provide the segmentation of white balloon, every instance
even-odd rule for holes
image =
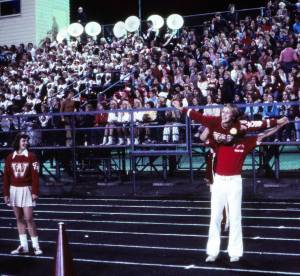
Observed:
[[[89,22],[85,27],[85,32],[90,36],[95,37],[93,36],[98,36],[101,32],[101,27],[99,23],[95,22]]]
[[[139,29],[140,25],[140,19],[138,17],[134,16],[129,16],[125,21],[125,26],[127,31],[130,32],[135,32]]]
[[[168,17],[166,23],[167,21],[167,26],[172,30],[177,30],[181,28],[182,28],[183,24],[184,24],[184,20],[182,16],[178,14],[173,14]]]
[[[60,43],[65,39],[69,38],[68,37],[68,33],[67,28],[62,28],[64,29],[61,29],[58,33],[56,37],[56,40]]]
[[[69,25],[68,29],[68,33],[69,35],[74,37],[78,37],[83,33],[84,29],[82,25],[78,23],[73,23]]]
[[[149,16],[147,20],[147,21],[151,21],[153,24],[153,28],[156,30],[158,30],[163,27],[164,23],[164,19],[159,15],[154,15],[156,14]]]
[[[126,24],[122,21],[117,22],[114,26],[113,31],[114,35],[118,38],[120,38],[126,35],[127,33],[125,25]]]

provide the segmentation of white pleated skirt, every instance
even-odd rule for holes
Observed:
[[[32,200],[32,198],[31,187],[29,186],[22,187],[10,186],[10,203],[9,205],[13,207],[21,207],[19,208],[27,207],[32,207],[36,206],[36,202]]]

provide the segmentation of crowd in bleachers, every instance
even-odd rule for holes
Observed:
[[[37,47],[32,44],[15,46],[0,46],[0,115],[31,114],[41,114],[33,119],[29,117],[19,120],[11,118],[2,118],[0,123],[2,136],[0,143],[6,146],[11,130],[24,130],[30,133],[37,143],[72,144],[69,129],[72,123],[69,116],[53,116],[57,112],[70,112],[120,109],[124,112],[102,113],[95,116],[78,116],[75,123],[78,128],[96,127],[103,126],[104,130],[86,131],[78,136],[79,143],[98,144],[129,144],[129,124],[131,119],[126,110],[148,108],[171,107],[174,100],[179,100],[183,106],[213,105],[225,103],[270,103],[274,105],[261,107],[241,108],[245,119],[287,116],[296,122],[288,125],[281,133],[279,139],[300,141],[300,116],[299,105],[292,105],[288,102],[300,102],[300,1],[295,3],[268,1],[262,15],[241,17],[231,4],[227,13],[217,13],[199,29],[183,28],[174,36],[165,32],[158,33],[153,30],[150,22],[142,37],[132,33],[125,38],[105,37],[94,40],[85,36],[80,40],[57,42],[47,38]],[[178,111],[152,111],[137,111],[132,118],[137,126],[135,130],[135,143],[168,142],[178,142],[180,138],[180,124],[185,122]],[[66,135],[44,135],[34,129],[67,128]],[[220,112],[218,108],[204,110],[205,115],[219,116]],[[142,127],[148,124],[169,126],[159,130]],[[116,89],[109,89],[104,93],[100,93],[120,79],[122,80]],[[161,139],[157,142],[158,132]],[[283,102],[279,106],[275,102]]]

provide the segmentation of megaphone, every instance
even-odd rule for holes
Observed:
[[[85,32],[90,36],[94,37],[98,36],[101,32],[101,27],[99,23],[95,22],[89,22],[85,27]]]
[[[181,15],[177,14],[171,14],[167,19],[166,23],[167,23],[168,28],[172,30],[178,30],[183,27],[184,21],[183,17]]]
[[[125,23],[123,21],[119,21],[114,25],[113,32],[115,36],[115,37],[120,38],[126,36],[127,32],[126,30]]]
[[[58,33],[56,37],[56,40],[60,43],[65,39],[69,38],[68,37],[68,32],[67,28],[62,28],[64,29],[61,29]]]
[[[83,26],[79,23],[74,23],[70,24],[67,30],[69,35],[73,37],[78,37],[82,34],[84,30]]]
[[[164,23],[164,19],[159,15],[154,15],[156,14],[149,16],[147,19],[147,21],[151,21],[153,25],[153,29],[158,30],[163,27]]]
[[[140,26],[140,19],[138,17],[134,16],[129,16],[125,21],[125,27],[128,32],[134,32],[138,31],[138,30]]]

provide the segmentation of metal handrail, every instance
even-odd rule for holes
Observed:
[[[178,109],[172,107],[165,107],[161,108],[147,108],[129,109],[123,110],[125,109],[103,110],[99,111],[79,112],[66,112],[44,113],[28,114],[0,115],[0,118],[4,118],[29,117],[36,117],[44,115],[45,116],[71,116],[92,115],[96,115],[102,113],[117,113],[121,112],[130,113],[140,112],[155,111],[173,111]],[[256,107],[271,106],[275,105],[279,107],[283,105],[296,106],[300,106],[300,101],[292,101],[290,102],[279,102],[267,103],[239,104],[235,105],[240,108],[249,107]],[[222,108],[225,106],[222,104],[218,105],[209,105],[189,106],[185,108],[194,110],[198,110],[211,109]]]
[[[192,160],[193,156],[193,150],[195,147],[203,147],[203,144],[194,144],[192,140],[192,126],[190,118],[186,115],[185,119],[185,123],[176,124],[175,126],[181,128],[181,129],[185,127],[185,142],[178,144],[175,143],[173,147],[168,143],[166,148],[163,144],[159,145],[154,144],[148,145],[134,145],[134,132],[136,125],[133,119],[133,113],[139,111],[145,111],[154,110],[158,111],[173,110],[175,108],[159,108],[157,109],[149,109],[125,110],[131,114],[131,119],[127,126],[130,136],[130,144],[126,145],[88,146],[76,144],[76,134],[81,132],[91,130],[104,129],[105,127],[101,127],[79,128],[75,126],[75,118],[79,115],[87,115],[114,112],[124,112],[123,110],[110,110],[91,112],[67,113],[61,113],[49,114],[56,116],[66,115],[70,116],[70,130],[61,128],[53,129],[48,129],[49,132],[54,131],[71,131],[72,141],[72,145],[66,146],[36,146],[32,149],[41,150],[49,150],[55,152],[58,150],[67,150],[72,153],[73,175],[74,184],[77,182],[76,163],[77,165],[77,150],[101,148],[109,150],[124,150],[129,154],[131,170],[133,174],[132,181],[134,192],[136,188],[135,176],[136,168],[135,164],[137,156],[160,156],[173,155],[180,156],[184,155],[188,157],[189,162],[190,180],[193,183],[193,172],[194,172]],[[287,145],[300,147],[300,142],[264,142],[259,146],[268,145],[278,147]],[[253,186],[254,194],[256,191],[256,176],[255,157],[253,153],[252,156]],[[18,116],[18,118],[33,116],[37,117],[44,114],[26,114],[28,115],[4,116],[2,117],[14,117]],[[275,170],[276,172],[276,178],[279,178],[279,165],[278,156],[275,156],[276,162]],[[216,108],[216,106],[199,106],[191,108],[201,109],[208,108]],[[271,104],[255,104],[253,105],[245,104],[240,106],[267,106]],[[174,125],[167,123],[168,124],[155,126],[155,128],[160,128],[168,126],[174,127]],[[300,102],[290,102],[289,105],[300,105]],[[119,128],[123,126],[110,126],[110,128]],[[48,131],[46,130],[32,129],[32,131]],[[150,126],[146,124],[142,126],[146,128]],[[4,148],[6,153],[10,148]],[[10,131],[11,134],[18,131]],[[274,103],[280,105],[281,103]]]
[[[228,11],[229,10],[224,10],[222,11],[211,12],[205,13],[201,13],[189,15],[183,15],[183,18],[189,18],[196,17],[207,16],[214,15],[218,12],[222,14],[223,13],[227,13]],[[259,7],[255,8],[239,9],[234,10],[237,12],[254,11],[259,10],[264,11],[262,10],[266,8],[264,7]],[[113,24],[103,24],[102,27],[104,28],[108,27],[112,27],[115,25]],[[142,20],[142,22],[146,22],[146,20]],[[164,19],[166,19],[165,17]]]

